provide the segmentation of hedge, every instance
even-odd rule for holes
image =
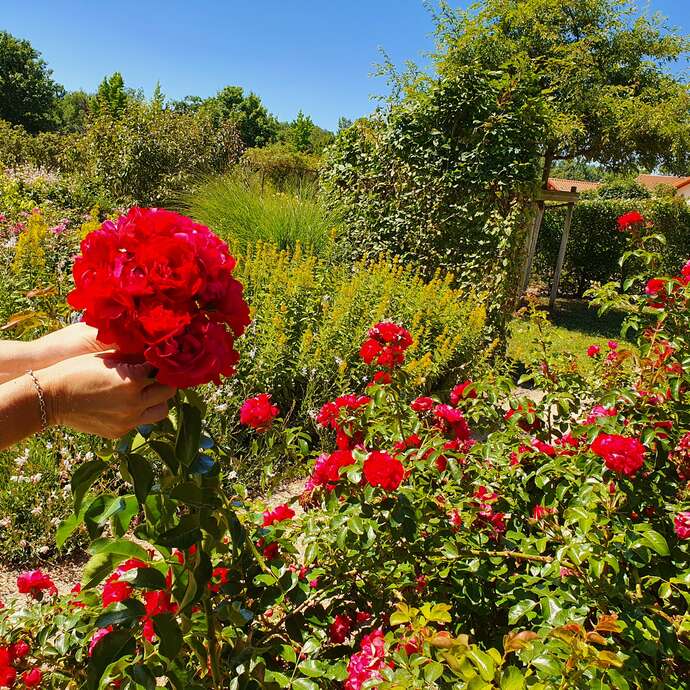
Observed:
[[[690,207],[682,198],[655,198],[651,199],[628,199],[582,200],[575,206],[559,293],[570,296],[579,296],[595,282],[604,282],[623,279],[623,273],[618,262],[625,249],[625,237],[617,231],[617,219],[622,213],[638,209],[645,217],[653,222],[657,232],[666,238],[667,243],[663,250],[663,271],[668,274],[676,273],[690,252]],[[533,278],[540,278],[550,284],[564,227],[566,208],[546,209],[535,258]]]

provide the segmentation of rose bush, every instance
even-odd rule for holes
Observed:
[[[545,394],[538,400],[515,397],[511,380],[494,371],[454,387],[451,402],[419,394],[402,364],[411,335],[400,326],[382,322],[362,337],[374,384],[325,404],[316,417],[326,436],[303,492],[277,507],[251,500],[243,487],[221,488],[228,457],[204,429],[204,405],[192,391],[182,393],[168,420],[103,448],[98,458],[79,467],[72,480],[76,514],[61,527],[60,540],[82,523],[94,539],[80,588],[58,597],[40,573],[22,579],[28,605],[0,611],[0,645],[7,649],[24,641],[30,649],[20,662],[2,666],[10,675],[38,671],[44,687],[79,688],[292,688],[296,690],[438,688],[685,688],[690,668],[690,489],[688,485],[690,435],[690,263],[651,297],[639,296],[640,350],[617,346],[595,354],[592,374],[581,374],[567,354],[546,358],[525,376]],[[268,397],[248,404],[248,420],[263,438],[286,443]],[[115,496],[88,492],[98,475],[114,464],[132,491]],[[40,585],[41,601],[31,598],[31,581]]]

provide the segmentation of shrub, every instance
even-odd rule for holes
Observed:
[[[212,228],[226,240],[235,251],[241,251],[258,241],[269,242],[281,249],[294,250],[298,242],[304,248],[318,255],[328,255],[331,251],[339,220],[335,213],[328,209],[313,184],[302,184],[298,190],[290,186],[280,191],[269,184],[264,184],[254,175],[244,176],[239,171],[230,175],[213,178],[185,197],[182,202],[192,216]]]
[[[690,418],[689,325],[690,261],[679,275],[656,280],[638,316],[645,321],[639,354],[617,346],[597,355],[596,371],[588,378],[573,370],[567,354],[541,361],[530,375],[546,395],[540,403],[512,396],[507,382],[492,374],[454,387],[449,405],[433,398],[408,396],[410,378],[398,364],[409,351],[405,330],[388,322],[371,329],[361,353],[368,361],[386,354],[388,381],[325,406],[318,419],[338,440],[338,451],[318,453],[304,494],[272,508],[249,501],[241,485],[224,492],[218,479],[226,455],[203,434],[202,409],[193,393],[181,394],[171,419],[101,451],[102,458],[117,462],[129,493],[87,495],[88,487],[109,465],[99,458],[81,466],[71,481],[77,507],[95,539],[80,591],[59,599],[45,573],[27,573],[20,588],[42,603],[0,612],[3,647],[14,644],[7,666],[22,673],[41,666],[45,682],[64,686],[69,680],[93,689],[116,682],[123,690],[163,683],[171,687],[218,688],[229,677],[240,687],[352,690],[372,686],[381,690],[455,688],[624,688],[656,686],[679,690],[687,686],[688,654]],[[280,426],[263,416],[256,433],[279,449],[287,442]],[[123,536],[137,509],[141,512],[134,532],[152,546],[152,554]],[[115,537],[100,539],[109,516]]]
[[[261,182],[262,190],[266,182],[279,187],[288,186],[294,186],[301,187],[303,183],[316,180],[322,162],[320,156],[302,152],[287,144],[281,143],[274,143],[264,147],[247,149],[242,156],[241,163],[249,170],[257,174]]]
[[[151,105],[130,101],[122,114],[116,116],[105,110],[95,115],[78,143],[78,152],[75,170],[83,185],[102,189],[119,202],[155,205],[161,205],[186,189],[200,175],[223,171],[238,160],[242,146],[238,133],[232,124],[224,123],[217,129],[213,127],[210,117],[202,113],[180,114]]]
[[[459,284],[487,292],[490,322],[501,327],[516,295],[527,221],[521,199],[530,196],[538,175],[542,113],[532,85],[504,73],[486,73],[467,66],[454,75],[424,82],[423,88],[407,88],[406,97],[370,120],[361,120],[340,134],[328,152],[322,178],[326,190],[343,211],[347,246],[354,256],[372,258],[382,251],[396,254],[431,275],[437,268],[453,271]]]
[[[593,283],[616,280],[622,283],[626,275],[619,263],[626,246],[625,237],[617,230],[616,219],[624,213],[637,208],[654,224],[655,232],[665,237],[666,243],[661,249],[663,261],[660,270],[669,273],[678,272],[690,244],[690,206],[681,198],[659,198],[638,201],[620,199],[579,201],[575,206],[561,282],[561,293],[581,296]],[[535,271],[545,280],[550,281],[555,264],[564,224],[565,209],[549,209],[545,213],[535,260]]]
[[[236,275],[244,285],[254,320],[240,343],[241,356],[237,376],[210,395],[213,424],[222,430],[221,439],[235,439],[235,451],[246,457],[246,448],[237,443],[237,411],[242,400],[270,388],[274,400],[292,423],[299,422],[313,430],[313,412],[324,399],[336,396],[367,380],[369,373],[358,357],[359,340],[372,322],[386,318],[409,324],[414,339],[405,368],[418,386],[431,390],[478,364],[481,350],[485,347],[484,332],[486,313],[483,305],[473,294],[453,288],[451,275],[426,281],[414,270],[396,261],[358,262],[352,267],[330,264],[303,253],[299,247],[292,253],[261,243],[240,256]],[[244,472],[256,473],[256,465],[249,459],[243,467]]]

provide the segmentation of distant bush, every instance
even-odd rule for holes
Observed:
[[[648,189],[634,179],[622,179],[604,183],[602,186],[586,192],[585,197],[595,199],[648,199],[653,196]]]
[[[262,187],[267,183],[277,186],[300,186],[305,182],[313,181],[317,177],[322,161],[318,155],[302,152],[285,143],[278,143],[259,148],[250,148],[245,151],[241,161],[244,167],[257,174],[261,182]]]
[[[190,215],[212,228],[224,238],[235,251],[241,251],[258,240],[272,243],[280,249],[294,249],[299,242],[303,248],[320,255],[328,253],[333,244],[332,239],[339,221],[338,216],[326,207],[313,184],[303,184],[300,189],[288,188],[280,192],[270,184],[262,184],[256,175],[235,174],[213,178],[182,199],[182,204]]]
[[[182,190],[186,190],[196,178],[204,174],[222,172],[238,160],[243,147],[235,126],[226,122],[216,129],[204,113],[181,114],[137,102],[129,102],[121,115],[115,116],[108,111],[100,112],[90,123],[83,137],[79,139],[78,154],[79,163],[77,173],[84,185],[102,189],[119,202],[146,205],[163,205]]]
[[[622,214],[632,210],[639,210],[655,227],[656,232],[665,237],[666,245],[660,248],[663,262],[661,270],[670,274],[676,272],[687,257],[687,249],[690,244],[690,208],[683,198],[660,197],[655,199],[602,199],[581,200],[575,206],[561,283],[561,293],[580,296],[595,282],[605,282],[624,279],[624,274],[619,264],[619,260],[625,250],[625,236],[618,232],[616,220]],[[565,208],[550,209],[545,213],[535,260],[536,274],[550,282],[555,264],[565,219]]]

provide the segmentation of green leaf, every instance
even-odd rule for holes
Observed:
[[[659,555],[662,556],[668,556],[670,553],[667,541],[661,534],[653,530],[647,530],[643,536],[642,541]]]
[[[86,508],[83,505],[78,514],[74,513],[70,515],[62,521],[56,532],[56,545],[58,549],[61,549],[65,542],[83,522]]]
[[[481,650],[477,647],[473,647],[467,652],[467,656],[474,664],[483,680],[488,681],[493,679],[495,671],[495,662],[489,655]]]
[[[86,685],[87,690],[97,690],[101,678],[106,668],[120,658],[134,654],[136,649],[135,639],[129,630],[116,630],[103,637],[95,646],[89,664]]]
[[[88,589],[94,587],[113,572],[119,564],[128,558],[126,554],[110,553],[97,553],[89,559],[83,570],[81,583],[84,589]]]
[[[508,620],[511,625],[515,623],[527,613],[537,606],[537,602],[527,599],[523,599],[509,609]]]
[[[424,678],[426,682],[431,683],[435,682],[439,678],[443,675],[444,667],[440,662],[432,661],[425,666],[424,671]]]
[[[192,481],[188,481],[181,484],[174,488],[169,497],[191,506],[213,508],[217,507],[219,503],[217,498],[211,491],[205,490]]]
[[[187,515],[182,517],[177,526],[165,532],[158,537],[157,543],[170,548],[177,548],[181,550],[186,550],[201,540],[202,535],[197,522],[197,518],[191,515]]]
[[[188,466],[193,462],[199,452],[201,433],[201,414],[198,408],[187,403],[183,403],[181,407],[182,412],[181,417],[178,437],[175,449],[175,453],[183,466]]]
[[[149,447],[159,456],[162,461],[170,470],[173,474],[177,474],[179,467],[179,462],[175,454],[174,446],[166,442],[157,440],[151,440],[149,443]]]
[[[139,620],[146,612],[144,605],[139,600],[128,599],[112,606],[98,618],[95,624],[96,628],[102,628],[126,624],[130,624]]]
[[[525,687],[525,680],[521,671],[516,666],[508,666],[503,672],[501,677],[500,688],[502,690],[523,690]]]
[[[562,668],[558,661],[552,657],[548,656],[544,653],[532,659],[531,663],[540,671],[551,676],[562,676]]]
[[[293,681],[291,687],[294,690],[320,690],[319,685],[313,681],[305,678],[298,678]]]
[[[148,460],[142,456],[137,454],[128,455],[127,462],[127,467],[132,477],[134,486],[134,492],[139,503],[143,505],[153,485],[154,477],[154,473]]]
[[[145,561],[149,559],[148,552],[143,547],[136,543],[127,539],[122,538],[118,539],[102,538],[91,543],[90,550],[91,554],[104,553],[115,553],[123,555],[126,558],[136,558]]]
[[[142,686],[145,690],[155,690],[156,686],[156,678],[150,670],[145,666],[141,664],[138,664],[130,668],[130,675],[137,684],[138,686]]]
[[[167,589],[167,585],[165,577],[157,568],[152,567],[140,568],[135,568],[128,571],[121,576],[120,580],[128,582],[134,587],[151,590],[162,590]]]
[[[153,617],[153,621],[154,629],[160,641],[159,646],[159,653],[170,659],[174,659],[179,652],[182,646],[183,639],[181,630],[177,621],[173,615],[169,613],[162,613]]]
[[[70,484],[74,499],[74,511],[79,513],[84,496],[89,489],[98,478],[108,467],[108,464],[99,459],[94,459],[79,466],[72,476]]]

